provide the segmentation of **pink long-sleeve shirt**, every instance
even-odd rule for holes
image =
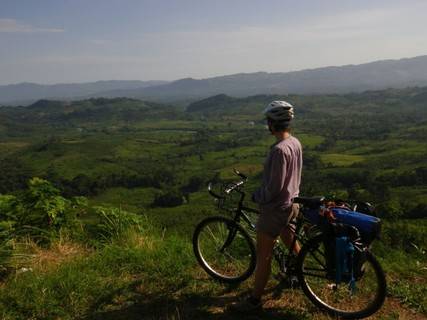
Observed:
[[[272,210],[285,209],[292,205],[293,198],[298,196],[301,178],[302,162],[302,148],[298,139],[292,136],[278,142],[271,147],[270,152],[265,161],[264,165],[263,178],[261,187],[254,193],[253,197],[254,201],[260,205],[261,211],[267,212]]]

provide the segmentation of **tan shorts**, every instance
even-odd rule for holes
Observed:
[[[277,238],[282,230],[284,228],[293,220],[295,220],[298,215],[299,211],[299,204],[293,204],[292,206],[283,210],[279,209],[270,211],[261,211],[257,221],[256,228],[257,232],[262,232],[267,234],[274,238]]]

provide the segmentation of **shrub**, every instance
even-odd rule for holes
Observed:
[[[389,247],[404,250],[405,252],[412,251],[416,251],[415,247],[427,249],[427,241],[425,235],[427,231],[427,225],[421,219],[419,223],[414,223],[410,220],[402,220],[400,221],[393,221],[395,222],[388,221],[384,225],[382,232],[382,241],[388,245]]]
[[[12,255],[13,251],[13,249],[11,241],[11,233],[6,224],[7,223],[0,222],[0,277],[2,277],[7,271],[7,266]]]
[[[205,186],[206,182],[206,177],[204,176],[192,176],[189,180],[187,184],[180,189],[185,193],[190,193],[198,191],[203,186]]]
[[[383,217],[390,218],[396,220],[403,216],[404,212],[400,204],[397,200],[393,199],[380,203],[376,208],[376,211],[379,217]]]
[[[411,209],[406,215],[407,218],[415,218],[413,219],[420,218],[427,218],[427,204],[418,204],[415,208]]]
[[[12,252],[12,249],[10,241],[13,235],[16,221],[16,216],[14,210],[18,203],[16,197],[9,195],[0,195],[0,273],[3,273],[10,257]]]
[[[24,236],[28,235],[39,242],[48,243],[59,234],[60,230],[67,229],[71,230],[76,229],[78,222],[76,218],[77,214],[84,212],[87,205],[85,198],[74,198],[70,200],[65,198],[60,195],[60,191],[56,188],[48,181],[38,178],[32,178],[28,183],[28,189],[17,196],[7,195],[0,196],[0,218],[10,226],[9,231],[16,235]]]
[[[157,195],[156,196],[153,202],[153,206],[158,207],[174,207],[183,204],[184,200],[184,195],[180,192],[177,190],[173,189],[165,192],[163,192]]]
[[[118,208],[110,207],[103,207],[99,206],[91,209],[93,214],[97,217],[97,224],[91,227],[89,227],[90,229],[91,236],[97,240],[99,240],[103,243],[109,243],[113,241],[119,241],[125,239],[128,234],[133,231],[142,232],[141,217]]]

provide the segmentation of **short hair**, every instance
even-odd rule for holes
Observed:
[[[271,119],[268,119],[271,125],[274,130],[274,131],[279,132],[286,131],[290,131],[290,121],[275,121]]]

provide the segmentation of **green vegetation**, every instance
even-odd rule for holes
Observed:
[[[389,320],[409,308],[426,315],[427,245],[425,238],[427,210],[427,88],[413,88],[343,95],[301,96],[261,96],[235,98],[219,95],[192,104],[186,109],[130,99],[93,99],[70,102],[40,101],[29,107],[0,107],[0,314],[3,319],[140,318],[209,318],[219,313],[230,319],[223,306],[234,297],[224,293],[224,287],[209,280],[196,264],[191,248],[191,234],[196,223],[203,217],[217,213],[205,188],[208,180],[215,181],[233,179],[233,166],[250,176],[247,191],[253,191],[259,183],[263,160],[274,139],[268,134],[260,110],[270,100],[283,98],[297,105],[294,134],[302,141],[304,149],[303,195],[332,194],[340,198],[369,201],[376,205],[378,214],[384,218],[383,237],[373,248],[387,271],[392,305],[386,305],[379,316]],[[269,309],[278,316],[296,319],[309,319],[314,313],[319,320],[323,317],[297,294],[286,292],[282,304],[274,302]],[[231,292],[240,294],[247,288],[247,283]]]

